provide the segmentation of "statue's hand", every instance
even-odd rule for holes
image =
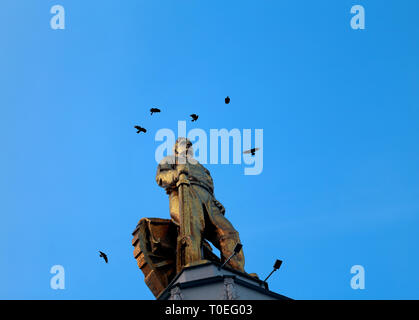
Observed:
[[[178,165],[177,170],[177,181],[176,186],[179,187],[182,185],[187,184],[189,185],[188,174],[188,167],[185,165]]]
[[[183,164],[179,164],[177,167],[178,177],[179,177],[183,174],[187,175],[189,174],[188,167],[187,165]]]

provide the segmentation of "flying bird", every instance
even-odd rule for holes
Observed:
[[[141,127],[142,126],[134,126],[135,129],[137,129],[137,134],[139,134],[141,132],[145,133],[148,131],[146,129]]]
[[[245,154],[251,154],[253,156],[256,154],[254,153],[260,149],[258,148],[253,148],[249,150],[242,152]]]
[[[151,108],[150,110],[152,116],[153,114],[154,113],[159,113],[162,111],[160,109],[156,108]]]
[[[199,116],[195,114],[192,114],[190,115],[192,119],[191,121],[193,122],[198,121],[196,120],[200,117]]]
[[[225,99],[225,104],[229,104],[230,103],[230,99],[228,95]]]
[[[108,259],[106,254],[100,251],[99,250],[100,256],[101,257],[105,260],[106,263],[108,263]]]

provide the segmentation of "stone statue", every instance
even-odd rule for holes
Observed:
[[[174,155],[164,158],[158,166],[156,177],[157,184],[165,189],[169,196],[170,208],[170,213],[172,220],[180,228],[178,254],[178,270],[187,265],[200,263],[202,259],[201,247],[203,238],[209,240],[222,254],[222,261],[230,257],[237,243],[240,243],[239,234],[225,217],[225,210],[221,203],[215,199],[213,181],[209,171],[193,158],[192,142],[184,138],[179,138],[174,147]],[[228,262],[229,266],[244,273],[244,256],[242,250]]]
[[[235,247],[240,241],[238,233],[224,215],[225,210],[221,203],[215,199],[213,181],[209,171],[197,161],[193,157],[192,143],[186,138],[178,138],[173,149],[174,154],[163,159],[157,167],[156,181],[158,185],[164,188],[169,196],[170,212],[171,219],[145,218],[141,219],[133,233],[134,256],[137,260],[138,265],[145,275],[145,281],[155,296],[159,296],[174,277],[184,267],[212,261],[222,263],[232,255]],[[228,266],[244,273],[244,256],[242,250],[228,262]],[[213,254],[211,247],[206,240],[210,241],[222,253],[220,258]]]

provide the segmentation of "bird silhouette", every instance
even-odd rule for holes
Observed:
[[[260,149],[258,148],[253,148],[249,150],[242,152],[245,154],[251,154],[253,156],[256,154],[254,153]]]
[[[229,104],[230,103],[230,99],[228,95],[225,99],[225,104]]]
[[[106,263],[108,263],[108,259],[106,254],[100,251],[99,250],[100,256],[101,257],[105,260]]]
[[[137,129],[137,134],[139,134],[141,132],[146,133],[147,131],[146,129],[140,126],[134,126],[135,129]]]
[[[198,121],[196,120],[200,117],[199,116],[195,114],[192,114],[190,115],[192,119],[191,121],[193,122]]]
[[[162,111],[160,109],[156,108],[151,108],[150,110],[152,116],[153,114],[154,113],[159,113]]]

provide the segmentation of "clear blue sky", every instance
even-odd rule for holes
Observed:
[[[178,120],[188,120],[188,128],[264,129],[264,172],[258,176],[244,176],[243,165],[208,165],[214,178],[216,196],[226,207],[228,216],[240,233],[246,257],[246,270],[264,276],[269,273],[276,257],[284,260],[283,268],[270,279],[270,289],[296,299],[419,299],[419,92],[419,2],[414,0],[302,1],[168,1],[2,0],[0,6],[0,298],[27,299],[153,299],[132,256],[131,233],[141,217],[169,217],[167,195],[155,182],[155,132],[162,128],[176,129]],[[364,5],[366,12],[366,30],[356,32],[350,28],[350,9],[355,3]],[[59,3],[66,8],[66,30],[50,29],[50,7]],[[63,264],[66,272],[66,290],[50,289],[50,267]],[[358,264],[365,266],[365,290],[352,290],[350,268]],[[134,124],[141,124],[150,131],[144,136],[135,135]],[[106,266],[98,256],[97,250],[108,252],[110,263]],[[158,105],[164,112],[151,118],[148,109]],[[188,117],[193,112],[201,116],[193,126]],[[233,99],[228,107],[223,102],[227,94]]]

